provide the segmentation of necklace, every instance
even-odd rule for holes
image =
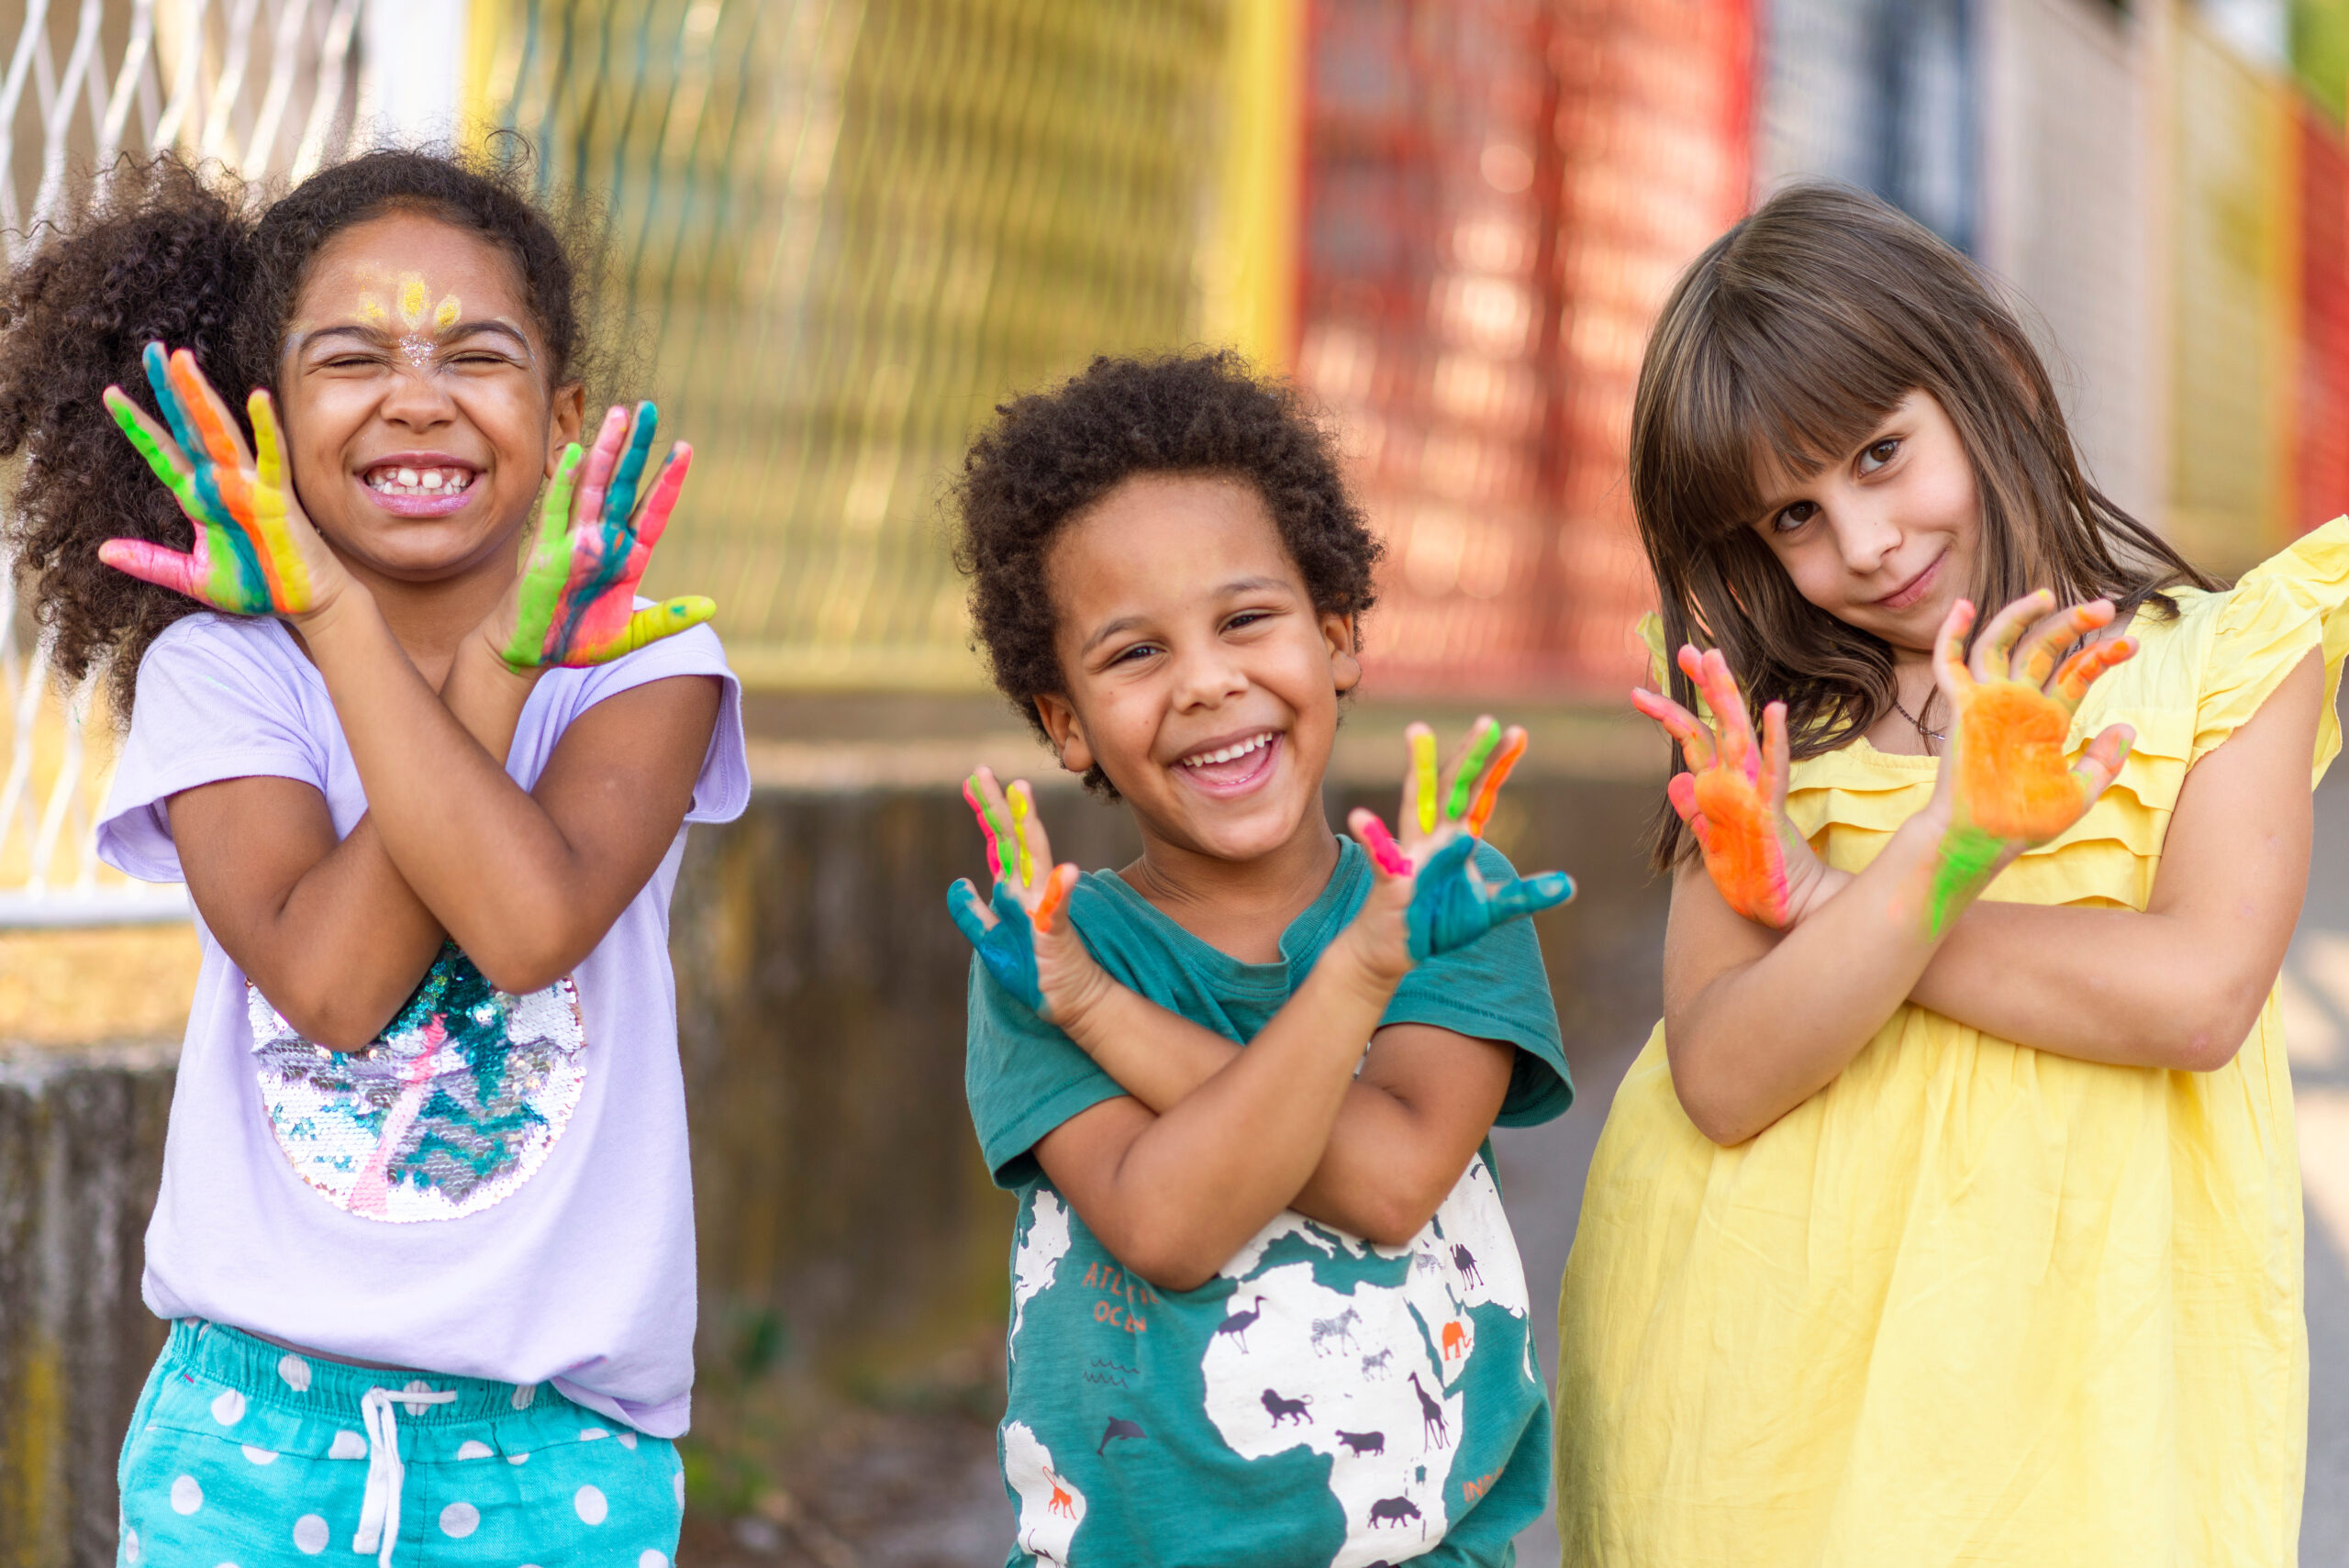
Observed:
[[[1923,719],[1916,715],[1910,714],[1896,696],[1892,701],[1897,712],[1912,724],[1920,737],[1932,741],[1946,743],[1947,730],[1938,731],[1928,729]],[[1928,697],[1925,707],[1930,711],[1932,698]]]

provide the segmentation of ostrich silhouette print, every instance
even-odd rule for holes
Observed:
[[[1431,1447],[1449,1447],[1448,1421],[1440,1401],[1431,1397],[1420,1384],[1419,1375],[1415,1370],[1408,1376],[1419,1400],[1423,1418],[1423,1440]]]
[[[1265,1389],[1261,1400],[1273,1419],[1273,1425],[1277,1428],[1286,1421],[1297,1424],[1313,1424],[1308,1407],[1312,1402],[1309,1396],[1290,1399],[1284,1398],[1272,1389]]]
[[[1243,1353],[1247,1352],[1246,1333],[1260,1318],[1264,1298],[1261,1294],[1253,1297],[1253,1308],[1243,1311],[1235,1311],[1229,1314],[1218,1327],[1211,1337],[1230,1336]]]
[[[1117,1440],[1146,1440],[1147,1434],[1138,1423],[1113,1416],[1108,1418],[1103,1437],[1097,1448],[1097,1457],[1103,1456],[1108,1444]]]

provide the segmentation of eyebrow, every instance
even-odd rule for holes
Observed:
[[[404,334],[395,334],[387,328],[347,322],[320,328],[300,335],[293,346],[297,354],[328,338],[351,337],[372,345],[396,343]],[[483,319],[459,323],[437,335],[441,341],[452,342],[483,334],[506,337],[527,355],[531,352],[529,339],[519,329],[501,320]]]
[[[1273,576],[1253,576],[1231,580],[1221,584],[1213,592],[1219,598],[1274,588],[1294,595],[1294,584],[1281,578]],[[1147,617],[1140,615],[1130,615],[1115,618],[1097,628],[1079,648],[1080,656],[1088,653],[1104,641],[1142,624]]]

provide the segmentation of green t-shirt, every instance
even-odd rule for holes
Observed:
[[[1410,1246],[1385,1248],[1285,1210],[1199,1289],[1163,1293],[1126,1272],[1046,1180],[1030,1150],[1052,1129],[1122,1090],[1070,1040],[1013,999],[974,961],[969,992],[967,1090],[982,1148],[997,1182],[1019,1194],[1001,1462],[1019,1518],[1012,1564],[1364,1566],[1409,1556],[1431,1564],[1505,1564],[1515,1535],[1542,1511],[1550,1467],[1550,1412],[1529,1329],[1528,1290],[1486,1150]],[[1263,1029],[1364,901],[1372,877],[1359,846],[1346,840],[1326,890],[1283,933],[1283,962],[1243,964],[1186,932],[1110,873],[1088,873],[1071,894],[1068,911],[1090,949],[1113,977],[1152,1000],[1243,1044]],[[1531,1125],[1562,1114],[1573,1094],[1533,928],[1520,920],[1418,967],[1399,986],[1382,1021],[1423,1023],[1520,1047],[1500,1122]],[[1492,875],[1508,868],[1498,851],[1480,846],[1480,864]]]

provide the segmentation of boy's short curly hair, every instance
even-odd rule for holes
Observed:
[[[970,602],[975,639],[998,688],[1048,741],[1035,698],[1067,691],[1055,644],[1057,617],[1046,578],[1050,550],[1062,527],[1130,478],[1144,474],[1219,475],[1249,484],[1261,495],[1319,613],[1353,615],[1360,646],[1360,618],[1375,602],[1374,573],[1384,549],[1346,489],[1334,440],[1286,384],[1252,375],[1240,355],[1227,350],[1148,358],[1097,357],[1085,372],[1049,392],[1024,395],[998,406],[996,420],[973,441],[953,495],[960,523],[954,562],[972,581]],[[1097,763],[1084,782],[1097,793],[1116,794]]]

